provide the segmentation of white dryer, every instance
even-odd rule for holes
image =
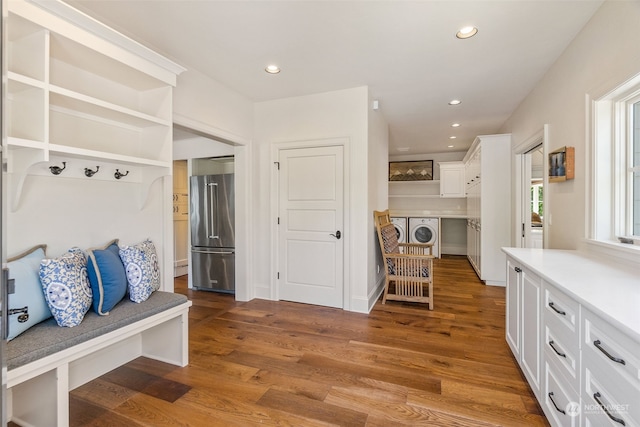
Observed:
[[[439,223],[439,218],[413,218],[409,218],[408,224],[409,228],[409,243],[433,243],[433,255],[438,258],[440,257],[439,242],[440,238],[439,237],[440,228]]]
[[[399,243],[407,243],[408,241],[407,237],[408,235],[407,229],[408,225],[408,221],[406,217],[391,217],[391,221],[394,226],[396,230],[397,238]]]

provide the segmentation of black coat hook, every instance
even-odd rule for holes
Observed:
[[[129,171],[124,172],[126,173],[122,173],[118,170],[120,169],[116,169],[116,172],[114,173],[114,177],[119,180],[120,179],[123,177],[128,175],[129,173]]]
[[[91,177],[96,174],[99,170],[99,166],[96,166],[96,170],[92,170],[88,168],[86,168],[85,167],[84,172],[87,177]]]
[[[61,174],[61,173],[65,168],[66,170],[66,162],[63,161],[62,163],[63,167],[61,168],[58,166],[50,166],[49,168],[52,174],[57,175]]]

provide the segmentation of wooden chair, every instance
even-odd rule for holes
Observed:
[[[399,243],[397,239],[397,233],[390,219],[389,210],[380,212],[374,210],[374,218],[384,263],[386,280],[383,298],[383,305],[388,300],[428,303],[429,310],[433,310],[433,265],[432,244]]]

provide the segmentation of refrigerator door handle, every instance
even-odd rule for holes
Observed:
[[[207,230],[208,238],[215,239],[219,239],[219,235],[216,234],[216,230],[215,223],[217,219],[216,211],[218,206],[218,183],[209,183],[208,186],[208,202],[209,212],[207,224]],[[213,193],[215,188],[215,194]],[[214,205],[214,200],[215,202],[215,208]]]
[[[230,255],[235,253],[235,251],[212,250],[206,250],[192,249],[193,254],[194,253],[211,254],[215,254]]]

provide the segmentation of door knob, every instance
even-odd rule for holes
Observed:
[[[341,233],[338,229],[335,234],[329,234],[339,240],[341,237]]]

